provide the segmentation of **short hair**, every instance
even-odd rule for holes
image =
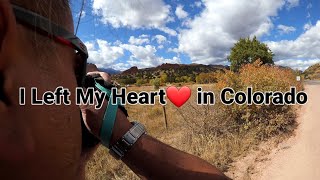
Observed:
[[[65,28],[69,26],[73,26],[70,9],[69,0],[11,0],[11,3],[22,7],[32,11],[42,16],[48,18],[52,22]],[[32,47],[35,47],[35,51],[38,59],[46,59],[52,55],[52,50],[55,46],[54,45],[53,40],[36,32],[31,29],[26,28],[26,37],[30,42]]]
[[[69,15],[70,9],[69,4],[69,0],[11,0],[12,3],[30,10],[45,17],[46,17],[55,23],[62,26],[66,26],[66,16]]]

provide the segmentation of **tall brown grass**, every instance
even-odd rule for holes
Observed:
[[[222,88],[227,87],[231,87],[237,90],[243,90],[248,86],[253,87],[255,91],[280,91],[284,92],[289,90],[290,86],[295,86],[300,90],[303,88],[301,82],[296,82],[294,73],[292,71],[275,67],[263,65],[259,62],[247,65],[242,68],[239,73],[228,71],[216,74],[218,80],[217,84],[189,85],[192,91],[192,95],[188,102],[179,108],[176,107],[168,101],[166,106],[168,122],[168,129],[165,128],[163,113],[161,105],[149,106],[136,105],[127,107],[131,120],[137,120],[145,124],[149,134],[174,147],[200,157],[215,165],[223,171],[227,171],[230,164],[237,157],[246,155],[251,149],[256,147],[263,140],[273,137],[282,137],[291,133],[295,126],[295,106],[253,105],[235,105],[227,106],[222,104],[218,98]],[[114,159],[108,154],[107,149],[100,147],[86,167],[87,179],[140,179],[121,162]],[[196,105],[196,92],[198,85],[205,91],[215,91],[216,105]],[[140,87],[129,87],[129,90],[136,91],[153,91],[153,86],[144,86]]]

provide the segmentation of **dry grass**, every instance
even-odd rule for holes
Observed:
[[[235,115],[244,112],[252,112],[253,109],[239,108],[234,111],[233,106],[226,107],[220,103],[217,103],[213,106],[204,106],[196,105],[196,90],[198,86],[202,87],[202,89],[211,91],[219,89],[217,85],[221,86],[221,82],[216,85],[212,84],[207,85],[188,85],[192,90],[192,95],[188,102],[180,108],[176,108],[168,99],[166,107],[168,122],[168,130],[165,127],[162,105],[156,104],[155,106],[131,105],[126,106],[130,116],[130,120],[137,120],[145,125],[148,131],[148,134],[178,149],[182,150],[200,157],[215,165],[223,171],[226,172],[231,163],[238,157],[244,156],[252,149],[257,147],[261,141],[260,134],[269,133],[262,129],[280,123],[281,128],[292,127],[294,121],[288,121],[291,123],[284,123],[285,119],[295,114],[293,108],[285,109],[281,109],[274,107],[277,111],[270,111],[261,107],[253,113],[260,114],[274,112],[276,116],[267,116],[273,124],[260,124],[252,125],[248,128],[244,128],[249,125],[237,120]],[[87,166],[87,179],[139,179],[135,174],[122,163],[116,160],[110,156],[105,148],[100,147],[92,159]],[[275,136],[282,137],[293,131],[290,128],[282,133],[279,132],[275,133],[273,127],[267,137],[273,137]],[[142,87],[127,87],[131,91],[153,91],[153,86],[144,86]],[[253,122],[255,117],[250,117],[247,122]],[[258,68],[248,67],[257,73]],[[287,73],[277,69],[275,73]],[[244,75],[245,82],[248,82],[248,76]],[[269,69],[265,69],[265,72],[272,73]],[[218,92],[214,93],[218,98]],[[260,74],[261,78],[266,75]],[[265,83],[268,81],[260,81]]]

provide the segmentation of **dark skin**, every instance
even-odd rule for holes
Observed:
[[[19,105],[18,92],[19,87],[25,87],[29,95],[31,87],[37,87],[40,95],[49,90],[52,91],[59,86],[67,87],[73,95],[76,87],[76,80],[73,69],[75,65],[75,55],[73,49],[54,42],[52,44],[55,55],[50,56],[43,60],[35,58],[38,51],[31,46],[28,37],[27,28],[17,23],[9,0],[0,0],[0,90],[1,94],[0,109],[0,179],[84,179],[84,167],[97,147],[81,150],[81,131],[79,107],[74,104],[70,105],[44,106],[33,106],[27,103],[24,107]],[[122,160],[136,173],[141,177],[149,179],[227,179],[219,170],[207,162],[197,157],[175,149],[147,135],[143,135]],[[101,122],[107,101],[102,108],[96,111],[92,106],[81,106],[82,113],[88,128],[95,136],[99,137]],[[118,110],[111,141],[111,145],[128,131],[132,126],[124,114]],[[69,25],[64,28],[73,33],[71,12],[68,12],[66,20]],[[107,82],[111,79],[108,75],[100,73]],[[74,96],[70,95],[71,102],[75,102]]]

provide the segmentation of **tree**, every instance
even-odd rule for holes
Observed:
[[[196,78],[196,83],[201,84],[208,84],[217,82],[216,74],[215,72],[211,72],[209,73],[200,73]]]
[[[153,85],[155,90],[159,89],[160,85],[160,79],[159,78],[155,78],[155,79],[150,80],[150,84],[152,84]]]
[[[258,59],[260,59],[261,60],[263,64],[273,64],[273,58],[274,54],[272,52],[266,44],[262,43],[255,37],[251,40],[250,38],[240,38],[240,39],[234,46],[231,50],[230,56],[228,56],[228,59],[231,63],[231,67],[230,67],[232,71],[238,71],[242,65],[250,63],[252,63]]]
[[[168,77],[166,73],[163,73],[160,78],[161,85],[162,84],[164,84],[168,81]]]
[[[137,79],[136,82],[136,84],[139,88],[143,83],[144,85],[144,81],[141,79]]]

